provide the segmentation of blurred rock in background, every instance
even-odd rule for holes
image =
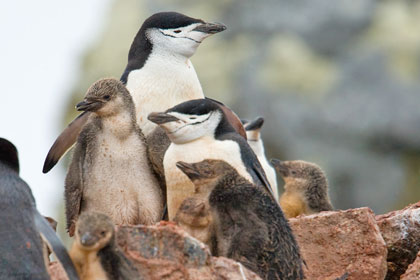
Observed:
[[[228,26],[228,30],[205,41],[192,59],[206,95],[227,103],[243,118],[265,117],[266,121],[262,132],[268,156],[283,159],[302,159],[315,162],[324,167],[329,179],[333,204],[340,209],[368,206],[378,214],[398,208],[420,199],[420,1],[401,1],[345,0],[333,3],[326,0],[305,0],[301,1],[271,0],[260,1],[244,0],[203,1],[181,0],[177,1],[161,0],[115,0],[102,37],[84,56],[79,79],[75,84],[69,103],[69,109],[63,121],[63,128],[77,113],[73,106],[81,100],[90,84],[102,77],[120,77],[126,64],[128,51],[133,38],[144,20],[155,12],[172,10],[209,21],[223,22]],[[279,182],[280,190],[284,182]]]

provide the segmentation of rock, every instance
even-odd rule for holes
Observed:
[[[123,251],[129,259],[131,259],[141,275],[142,279],[149,280],[161,279],[170,280],[180,279],[199,280],[219,280],[223,279],[242,280],[262,280],[259,276],[252,272],[236,261],[222,257],[212,257],[207,246],[187,234],[173,223],[169,222],[162,222],[155,226],[125,226],[117,227],[117,241]],[[49,265],[49,270],[52,280],[67,280],[67,276],[59,263],[54,262]]]
[[[304,268],[307,279],[336,279],[348,272],[348,279],[355,279],[359,280],[364,279],[384,279],[387,270],[386,261],[387,251],[386,246],[375,220],[374,213],[368,208],[363,208],[351,209],[344,211],[332,211],[290,219],[290,223],[300,248],[302,256],[307,264]]]
[[[118,228],[117,235],[117,241],[120,246],[128,257],[133,260],[139,271],[145,279],[165,279],[169,280],[182,279],[200,279],[204,280],[217,279],[245,279],[260,279],[256,274],[250,271],[235,261],[224,258],[218,258],[212,257],[207,246],[190,236],[172,222],[162,222],[155,226],[122,226]]]
[[[388,263],[388,271],[386,279],[400,279],[400,277],[406,270],[409,264],[413,263],[420,248],[420,202],[407,207],[401,210],[394,211],[383,215],[376,216],[377,222],[388,249],[388,255],[387,259]]]
[[[51,280],[68,280],[68,278],[63,268],[59,262],[55,261],[50,263],[48,269],[49,275],[50,273]]]
[[[415,280],[420,279],[420,251],[419,251],[415,260],[414,263],[410,264],[408,268],[404,274],[399,278],[402,280]]]

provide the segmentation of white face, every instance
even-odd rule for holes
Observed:
[[[196,23],[187,26],[178,28],[170,29],[162,29],[154,28],[147,31],[147,35],[157,52],[160,49],[164,50],[168,50],[188,58],[192,56],[195,52],[197,48],[203,40],[212,34],[202,32],[198,31],[193,31],[193,29],[202,24],[200,23]]]
[[[190,115],[174,112],[167,113],[169,114],[179,119],[179,120],[159,125],[165,129],[170,140],[176,144],[183,144],[200,138],[204,136],[210,136],[214,135],[216,129],[220,121],[221,117],[221,113],[218,111],[213,111],[209,113],[204,115]]]

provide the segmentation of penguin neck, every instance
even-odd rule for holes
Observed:
[[[126,111],[123,111],[109,116],[103,117],[95,116],[99,118],[103,132],[108,134],[108,133],[114,136],[119,139],[125,139],[135,131],[136,125],[134,114]]]
[[[264,156],[264,148],[263,143],[261,139],[256,139],[256,140],[248,138],[248,143],[250,146],[252,150],[253,150],[257,157]]]
[[[140,127],[146,135],[152,132],[156,125],[146,119],[151,112],[162,112],[180,103],[190,100],[204,98],[203,91],[194,68],[190,60],[186,57],[167,52],[166,50],[152,50],[143,67],[139,69],[133,70],[129,73],[126,86],[132,96],[136,109],[136,115],[137,121]]]

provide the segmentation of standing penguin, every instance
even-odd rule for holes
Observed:
[[[97,212],[85,212],[80,217],[76,224],[76,231],[75,238],[70,253],[72,259],[82,280],[121,280],[142,279],[134,266],[125,256],[118,247],[116,243],[114,225],[110,218],[104,214]]]
[[[43,239],[45,240],[60,262],[65,270],[69,279],[78,279],[77,274],[72,262],[67,253],[66,249],[56,235],[54,231],[45,218],[41,216],[36,207],[34,198],[28,185],[19,177],[19,169],[18,152],[14,145],[6,139],[0,138],[0,248],[0,279],[50,279],[49,275],[47,271],[48,260],[47,253],[43,251]]]
[[[302,262],[298,246],[291,229],[280,207],[275,199],[239,174],[235,168],[223,160],[216,160],[209,159],[194,163],[179,162],[177,166],[191,179],[199,193],[207,196],[213,223],[217,246],[217,254],[236,260],[259,275],[262,279],[303,279]]]
[[[213,34],[223,31],[227,28],[222,24],[207,23],[199,19],[195,19],[176,12],[162,12],[157,13],[146,19],[134,39],[129,52],[127,65],[121,77],[121,81],[126,85],[133,99],[136,109],[137,121],[144,134],[148,136],[156,126],[152,123],[148,122],[146,118],[150,112],[163,111],[182,102],[192,99],[204,98],[202,88],[190,59],[204,39]],[[75,142],[83,126],[87,121],[89,113],[83,113],[76,118],[60,135],[51,148],[44,162],[43,172],[46,173],[53,168],[58,161]]]
[[[321,168],[315,164],[300,160],[290,161],[281,161],[276,159],[272,159],[271,162],[285,181],[284,187],[285,191],[280,198],[280,204],[287,218],[290,218],[298,216],[302,214],[311,214],[323,211],[329,211],[333,210],[328,193],[328,183],[325,175]]]
[[[163,163],[167,190],[167,201],[169,220],[173,219],[180,205],[186,197],[191,196],[194,192],[194,186],[185,174],[182,173],[176,166],[177,161],[195,162],[210,158],[215,159],[222,159],[230,164],[244,177],[258,185],[263,187],[272,194],[271,189],[264,172],[256,156],[244,138],[236,132],[218,103],[208,99],[197,99],[182,103],[161,113],[151,113],[148,118],[163,128],[171,141],[172,142],[165,154]]]
[[[99,211],[108,214],[115,224],[153,224],[161,219],[163,208],[163,200],[160,188],[148,162],[146,151],[145,138],[136,122],[134,105],[128,91],[122,83],[114,79],[102,79],[93,84],[89,89],[84,100],[77,105],[77,110],[91,112],[89,119],[79,136],[65,182],[65,199],[66,205],[67,227],[71,237],[74,232],[74,227],[80,213],[86,211]]]
[[[274,195],[277,201],[279,199],[276,172],[265,156],[265,151],[263,141],[261,137],[261,129],[264,123],[264,118],[258,116],[258,118],[249,122],[243,121],[246,132],[247,138],[248,143],[256,155],[262,166],[267,176],[267,178],[273,191]]]

